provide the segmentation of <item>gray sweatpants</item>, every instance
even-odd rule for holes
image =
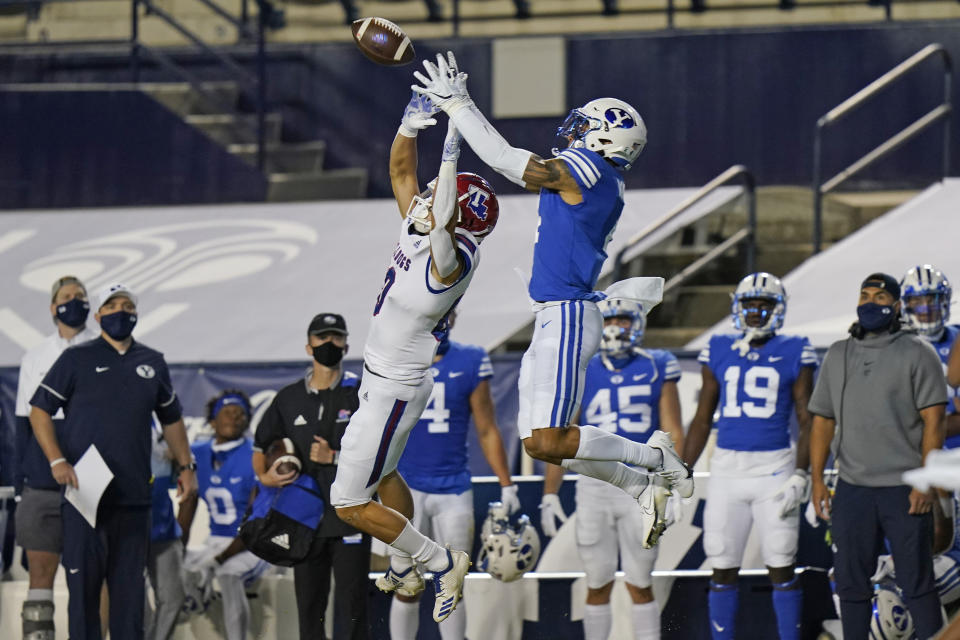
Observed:
[[[185,597],[182,579],[182,568],[183,546],[179,540],[151,542],[148,558],[147,567],[150,584],[154,593],[155,610],[151,616],[149,606],[145,602],[145,640],[170,640],[182,605]]]

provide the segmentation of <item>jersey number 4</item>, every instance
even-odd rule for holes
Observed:
[[[429,433],[448,433],[450,429],[449,425],[450,411],[445,408],[445,386],[443,382],[436,381],[432,389],[430,397],[420,419],[429,421],[427,427]]]
[[[613,411],[611,389],[605,388],[599,389],[590,402],[585,412],[587,424],[595,425],[599,428],[611,432],[616,432],[619,427],[621,431],[633,433],[643,433],[650,429],[652,421],[652,409],[649,403],[652,390],[650,385],[625,385],[617,388],[617,411]]]
[[[725,400],[722,410],[722,416],[733,418],[745,417],[765,419],[772,417],[776,411],[780,379],[780,374],[775,368],[767,366],[754,366],[747,369],[743,376],[743,391],[746,397],[751,399],[740,403],[738,390],[740,386],[741,372],[741,366],[731,366],[724,371]]]

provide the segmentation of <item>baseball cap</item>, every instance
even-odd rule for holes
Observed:
[[[129,287],[121,283],[114,283],[100,290],[96,299],[97,309],[101,307],[112,298],[118,296],[123,296],[129,298],[136,306],[138,303],[138,298]]]
[[[883,273],[878,272],[870,275],[862,282],[860,289],[871,287],[879,288],[884,290],[891,294],[895,300],[899,300],[901,296],[900,284],[893,276]]]
[[[308,336],[313,335],[317,335],[328,332],[337,333],[347,336],[348,334],[345,321],[341,315],[333,313],[319,313],[311,321],[308,328]]]

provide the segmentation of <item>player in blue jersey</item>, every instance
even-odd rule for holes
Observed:
[[[186,571],[200,574],[202,585],[216,577],[223,600],[224,623],[227,640],[245,640],[251,618],[245,590],[271,566],[247,550],[237,533],[258,484],[252,466],[252,440],[245,436],[251,413],[250,399],[240,390],[226,390],[208,402],[208,417],[215,433],[213,439],[193,444],[192,449],[197,464],[198,494],[205,502],[210,515],[210,534],[202,549],[188,550],[184,563]],[[188,546],[189,535],[197,504],[197,498],[182,504],[177,518],[184,532],[184,546]]]
[[[484,456],[501,485],[501,501],[512,514],[520,508],[516,485],[512,483],[504,447],[496,421],[489,380],[494,376],[489,357],[483,348],[450,341],[449,332],[455,320],[455,314],[451,314],[448,330],[443,333],[431,371],[434,382],[429,401],[412,431],[397,468],[410,489],[414,505],[413,525],[424,534],[454,549],[471,549],[474,541],[473,493],[468,462],[467,439],[471,415]],[[390,612],[390,632],[392,640],[412,640],[416,638],[419,620],[419,596],[410,596],[398,591]],[[442,640],[464,640],[466,628],[466,611],[462,607],[455,610],[439,627]],[[390,576],[416,571],[409,557],[393,553],[387,575],[378,580],[378,585],[390,586]]]
[[[902,301],[902,321],[904,328],[915,331],[927,339],[937,352],[946,370],[952,347],[960,335],[960,325],[949,325],[952,287],[943,273],[930,265],[915,266],[908,270],[901,281]],[[948,400],[946,408],[947,424],[944,448],[952,449],[960,447],[960,399],[957,387],[947,384]]]
[[[658,429],[666,431],[682,449],[683,435],[677,382],[681,375],[678,360],[666,350],[640,348],[647,318],[640,304],[623,301],[602,301],[598,305],[605,321],[599,354],[590,361],[586,372],[583,413],[585,421],[634,441],[644,442]],[[659,607],[653,598],[651,573],[657,556],[657,548],[644,548],[640,511],[628,495],[608,484],[586,476],[577,479],[576,545],[586,573],[587,593],[583,622],[585,640],[606,640],[612,628],[611,593],[619,560],[633,605],[631,609],[635,639],[654,640],[660,637]],[[546,473],[541,516],[545,532],[555,529],[554,516],[564,517],[556,494],[562,482],[563,468],[551,464]]]
[[[510,146],[476,107],[466,89],[466,74],[459,72],[452,52],[446,58],[437,55],[437,65],[425,60],[426,76],[415,71],[415,78],[423,84],[412,87],[444,111],[470,146],[486,164],[517,184],[540,193],[538,229],[529,292],[535,314],[534,336],[521,364],[518,431],[530,456],[613,484],[633,494],[638,486],[651,486],[638,497],[644,512],[650,514],[645,530],[651,533],[662,520],[666,491],[656,492],[647,475],[622,463],[657,471],[685,498],[693,494],[693,476],[673,448],[668,433],[654,432],[646,444],[635,442],[591,425],[571,426],[571,419],[579,410],[587,364],[599,346],[602,318],[595,304],[605,296],[594,290],[606,255],[606,248],[621,214],[625,187],[622,175],[636,161],[646,143],[646,128],[637,110],[622,100],[600,97],[571,112],[557,131],[567,146],[548,161],[526,150]],[[632,278],[615,297],[642,299],[639,287],[653,283]],[[658,289],[653,303],[659,302],[662,291]]]
[[[716,640],[733,639],[738,597],[737,576],[751,526],[755,523],[763,556],[773,587],[773,602],[781,640],[798,640],[802,594],[794,572],[799,530],[799,505],[809,498],[809,438],[811,419],[807,409],[818,359],[807,338],[777,334],[786,314],[786,293],[779,279],[761,271],[744,277],[736,288],[732,302],[733,324],[739,335],[714,335],[698,357],[702,365],[702,388],[696,413],[688,429],[683,458],[692,466],[704,450],[718,408],[716,449],[710,461],[711,473],[704,516],[704,549],[713,569],[709,598],[711,636]],[[795,411],[799,426],[796,448],[791,445],[791,413]]]

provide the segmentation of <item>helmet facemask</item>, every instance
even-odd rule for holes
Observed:
[[[646,318],[642,305],[632,301],[622,300],[609,300],[600,301],[598,305],[604,319],[604,327],[601,335],[600,352],[605,359],[629,357],[641,345],[646,324]],[[629,321],[629,326],[624,326],[626,322],[613,323],[608,321],[615,318]]]
[[[901,310],[901,322],[903,326],[933,340],[939,339],[950,318],[950,310],[952,295],[952,286],[942,272],[930,265],[924,265],[910,268],[901,282],[902,301]]]
[[[406,216],[412,219],[415,230],[420,233],[427,234],[432,230],[433,226],[432,206],[433,196],[433,187],[436,182],[435,178],[422,193],[413,196],[407,211]]]

